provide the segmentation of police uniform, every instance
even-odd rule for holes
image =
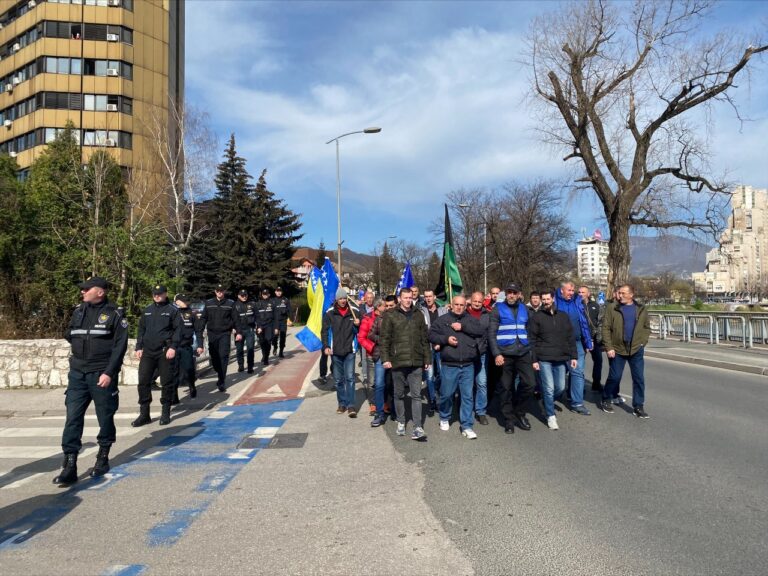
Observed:
[[[262,353],[262,364],[267,365],[273,338],[278,325],[277,313],[272,298],[269,298],[269,290],[265,289],[262,292],[262,297],[256,304],[256,325],[259,342]]]
[[[110,448],[117,438],[114,417],[119,405],[118,380],[128,342],[127,322],[118,308],[104,297],[100,302],[81,303],[75,309],[64,336],[71,346],[70,368],[66,393],[66,420],[62,437],[62,450],[65,457],[62,471],[53,481],[58,484],[66,485],[77,481],[76,457],[81,448],[85,412],[93,400],[99,425],[97,440],[99,451],[91,476],[101,476],[109,470],[108,457]],[[81,291],[85,292],[95,287],[106,290],[107,282],[103,278],[94,277],[79,285]],[[108,385],[101,388],[98,384],[102,375],[108,376],[110,380]]]
[[[235,309],[243,338],[236,342],[236,354],[238,366],[238,371],[241,372],[245,370],[244,346],[247,350],[247,361],[248,373],[253,373],[254,363],[255,331],[255,315],[256,303],[249,299],[244,302],[238,299],[235,303]],[[237,296],[248,296],[247,290],[241,290]]]
[[[283,353],[285,348],[287,329],[287,323],[291,315],[291,307],[290,300],[284,296],[275,296],[273,299],[273,306],[276,310],[278,334],[275,335],[272,342],[273,354],[278,354],[279,349],[279,357],[284,357]],[[275,290],[283,291],[279,287]]]
[[[189,300],[183,295],[177,295],[175,301],[184,304],[178,306],[180,325],[180,339],[175,360],[176,364],[176,399],[179,386],[188,386],[190,398],[196,398],[196,369],[195,364],[196,348],[202,348],[203,340],[203,326],[200,317],[187,306]]]
[[[231,346],[231,333],[233,329],[240,335],[239,323],[234,306],[234,301],[225,297],[220,300],[216,297],[207,300],[201,317],[207,329],[209,349],[211,364],[217,375],[217,386],[220,391],[225,391],[225,382]],[[224,287],[220,283],[215,290],[224,292]]]
[[[149,415],[149,407],[152,401],[151,384],[154,379],[155,373],[159,373],[162,390],[161,395],[162,414],[159,424],[164,425],[170,422],[170,411],[175,389],[175,358],[168,359],[167,354],[169,350],[174,350],[174,357],[179,344],[181,332],[180,320],[177,308],[166,299],[162,302],[154,302],[145,308],[140,318],[137,337],[136,351],[142,353],[138,370],[138,400],[140,408],[140,416],[132,422],[132,426],[140,426],[151,422]],[[152,289],[153,296],[163,295],[167,293],[167,289],[161,285],[157,285]]]

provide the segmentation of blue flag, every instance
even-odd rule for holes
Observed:
[[[411,288],[415,284],[410,266],[410,262],[407,262],[396,288],[395,295],[399,295],[402,288]]]
[[[313,266],[309,276],[307,290],[307,299],[310,310],[310,314],[305,327],[296,336],[299,341],[303,344],[308,351],[312,352],[320,350],[322,346],[321,337],[322,316],[325,311],[324,301],[325,301],[322,284],[320,281],[321,270]]]
[[[339,285],[339,279],[329,258],[326,257],[320,272],[320,278],[323,286],[323,290],[325,295],[324,308],[323,312],[327,311],[334,302]]]

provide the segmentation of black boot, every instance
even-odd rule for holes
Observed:
[[[219,391],[220,392],[225,392],[226,390],[225,382],[224,380],[220,380],[218,381],[217,382],[217,388]]]
[[[62,486],[67,486],[76,483],[78,479],[76,462],[77,464],[77,454],[74,453],[64,454],[64,459],[60,474],[53,479],[53,483]]]
[[[172,402],[171,400],[171,405],[176,405],[180,404],[180,401],[178,393],[178,389],[175,389],[173,395]]]
[[[241,373],[245,371],[245,369],[243,365],[239,365],[238,368],[238,372]]]
[[[189,396],[190,398],[194,398],[197,396],[197,392],[195,384],[190,384],[189,387]]]
[[[252,364],[250,365],[249,365],[247,370],[248,374],[252,374],[254,373],[254,369]]]
[[[163,404],[162,409],[161,416],[159,421],[159,425],[163,426],[168,424],[171,422],[171,418],[170,414],[171,410],[171,405],[167,404]]]
[[[283,349],[280,349],[279,352],[279,358],[284,358],[284,354]]]
[[[151,420],[149,410],[149,404],[145,405],[140,405],[140,414],[135,420],[131,422],[131,427],[139,427],[151,423]]]
[[[90,476],[95,478],[102,476],[107,473],[110,469],[108,456],[110,450],[110,446],[100,446],[97,456],[95,464],[90,473]]]

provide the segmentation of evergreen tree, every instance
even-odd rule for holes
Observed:
[[[328,256],[327,252],[326,247],[323,240],[321,239],[317,250],[316,263],[316,267],[323,267],[324,259]]]

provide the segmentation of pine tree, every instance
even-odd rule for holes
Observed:
[[[317,250],[316,263],[315,263],[317,267],[322,267],[324,260],[328,255],[324,241],[321,239]]]

